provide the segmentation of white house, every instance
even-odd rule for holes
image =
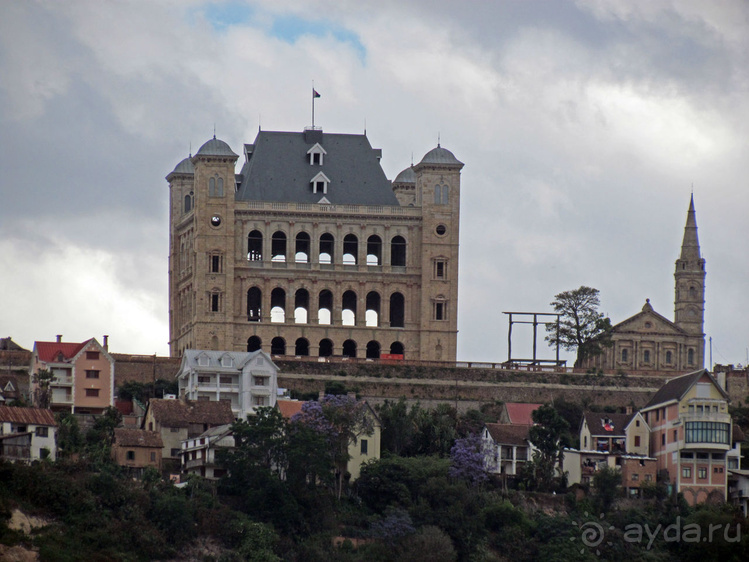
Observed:
[[[237,419],[244,419],[255,412],[255,408],[261,406],[275,406],[278,389],[277,380],[278,369],[268,354],[262,351],[246,352],[212,351],[208,350],[185,350],[177,377],[180,396],[196,401],[208,400],[213,401],[230,400],[232,411]]]
[[[233,448],[236,444],[231,431],[231,425],[227,424],[211,428],[196,438],[185,440],[182,444],[182,471],[191,474],[196,474],[208,479],[218,479],[225,473],[225,469],[216,466],[216,452],[221,449]]]
[[[57,426],[52,411],[47,409],[0,406],[0,457],[9,460],[26,462],[48,458],[55,461],[56,455],[56,434]]]
[[[484,442],[485,466],[488,472],[513,476],[518,475],[522,465],[532,459],[533,447],[529,440],[529,425],[521,425],[486,423],[482,433],[482,438]]]

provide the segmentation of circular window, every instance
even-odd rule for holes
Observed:
[[[652,328],[652,323],[650,322],[646,322],[645,324],[645,328],[649,329]]]
[[[436,227],[435,231],[438,236],[443,236],[446,234],[447,230],[446,226],[442,224],[441,224]]]
[[[221,225],[222,220],[220,216],[218,215],[213,215],[211,218],[211,224],[213,227],[217,227]]]

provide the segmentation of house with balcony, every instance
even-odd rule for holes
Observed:
[[[530,441],[529,436],[530,425],[522,424],[518,425],[494,423],[486,423],[481,435],[485,445],[485,467],[488,472],[514,477],[518,475],[523,464],[532,459],[533,446]]]
[[[709,371],[704,369],[670,379],[640,411],[650,429],[650,442],[651,456],[656,459],[659,475],[668,480],[690,505],[713,501],[726,501],[729,460],[737,448],[733,446],[732,421],[728,412],[728,395]]]
[[[162,457],[163,443],[160,433],[141,429],[127,428],[115,428],[114,433],[114,438],[112,446],[112,457],[117,464],[128,469],[131,474],[141,477],[146,468],[150,467],[160,470]]]
[[[235,418],[244,420],[249,415],[253,415],[256,407],[265,406],[274,407],[278,391],[277,378],[278,369],[268,354],[260,350],[252,352],[240,352],[197,350],[185,350],[177,377],[180,396],[195,401],[218,401],[225,400],[229,402]]]
[[[56,460],[56,438],[57,424],[51,410],[45,409],[20,407],[0,406],[0,459],[12,461],[28,462],[48,458],[52,460]]]
[[[108,351],[108,336],[104,336],[103,345],[93,338],[81,343],[64,342],[59,334],[55,342],[35,341],[32,353],[30,373],[30,389],[34,404],[38,406],[47,406],[55,412],[64,411],[79,414],[100,414],[114,404],[114,391],[115,361]],[[35,375],[41,370],[49,370],[54,376],[46,393],[35,380]]]
[[[162,466],[164,470],[178,471],[181,466],[182,448],[183,441],[197,437],[211,428],[232,423],[236,420],[228,400],[213,401],[203,400],[193,401],[182,398],[178,399],[150,399],[143,421],[143,429],[156,432],[161,436],[162,444]]]
[[[212,427],[197,437],[183,441],[182,446],[182,472],[189,474],[195,474],[210,480],[216,480],[225,474],[225,469],[217,464],[217,451],[234,448],[235,443],[230,424]]]

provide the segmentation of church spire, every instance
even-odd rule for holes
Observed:
[[[701,257],[697,229],[694,199],[692,194],[685,226],[680,256],[676,261],[675,274],[675,324],[692,338],[685,346],[686,359],[685,363],[688,367],[701,368],[704,364],[704,333],[705,287],[705,260]]]
[[[686,222],[681,250],[680,260],[693,261],[700,261],[700,249],[699,244],[693,194],[690,199],[690,203]]]

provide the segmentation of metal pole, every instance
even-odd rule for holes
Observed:
[[[509,313],[509,320],[508,341],[508,363],[512,362],[511,361],[511,351],[512,345],[511,346],[512,323],[513,325],[512,318],[512,313]]]
[[[533,364],[535,365],[536,361],[537,351],[537,315],[533,313]]]

